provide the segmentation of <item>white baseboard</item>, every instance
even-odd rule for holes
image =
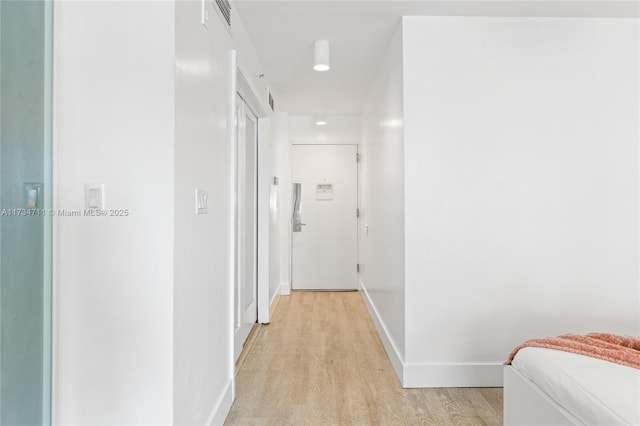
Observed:
[[[270,321],[273,316],[278,304],[280,295],[279,291],[279,287],[275,292],[270,301],[269,310],[269,315]]]
[[[411,364],[410,362],[404,365],[404,373],[403,388],[426,388],[449,387],[502,387],[503,383],[503,374],[504,366],[500,363],[491,364],[475,363],[456,364],[432,363]]]
[[[232,380],[229,380],[226,385],[216,402],[212,411],[207,421],[207,425],[212,426],[222,426],[224,423],[230,411],[233,401],[233,384]]]
[[[291,285],[289,282],[285,282],[280,284],[280,294],[286,296],[290,295],[291,293]]]
[[[404,358],[394,342],[368,293],[364,284],[360,281],[360,288],[362,297],[373,321],[391,363],[404,388],[466,387],[501,387],[503,383],[503,365],[499,363],[470,363],[466,364],[458,363],[405,363]]]
[[[376,328],[378,330],[378,334],[395,371],[400,381],[404,385],[403,377],[404,369],[404,360],[402,355],[388,332],[386,327],[368,293],[363,283],[359,280],[360,288],[360,292]]]

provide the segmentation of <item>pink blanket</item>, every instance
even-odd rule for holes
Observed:
[[[636,337],[624,337],[610,334],[600,333],[592,333],[585,336],[569,334],[557,337],[529,340],[515,348],[509,356],[505,364],[510,364],[517,352],[524,347],[535,347],[552,349],[580,354],[616,363],[638,369],[640,369],[640,338]]]

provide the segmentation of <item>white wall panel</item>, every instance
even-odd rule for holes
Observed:
[[[271,122],[272,129],[271,164],[272,175],[278,178],[278,184],[272,186],[271,201],[271,228],[270,236],[272,243],[270,251],[271,272],[270,287],[270,297],[273,298],[275,294],[284,291],[285,295],[290,290],[290,222],[289,218],[291,190],[291,177],[289,131],[289,117],[287,113],[278,112],[272,115]]]
[[[232,223],[229,206],[233,203],[231,188],[232,173],[229,110],[230,105],[232,68],[231,59],[231,38],[212,8],[207,29],[200,24],[200,2],[176,2],[176,78],[175,187],[174,364],[173,424],[205,424],[226,408],[218,405],[230,396],[233,373],[229,362],[231,325],[230,287],[232,272],[230,268],[233,252],[229,235]],[[206,190],[209,196],[208,214],[196,216],[195,211],[195,188]]]
[[[515,344],[532,337],[598,331],[637,335],[640,331],[638,252],[639,41],[637,20],[629,19],[406,17],[404,21],[405,165],[407,337],[406,362],[412,371],[447,364],[477,364],[479,369],[496,369]],[[500,384],[488,380],[469,374],[467,385]],[[426,376],[419,380],[406,379],[409,385],[433,385]]]
[[[54,285],[53,424],[166,424],[172,422],[173,349],[174,137],[174,6],[168,2],[97,2],[57,2],[55,6],[54,88],[54,205],[56,209],[81,210],[84,206],[84,183],[104,182],[106,209],[128,209],[127,217],[54,217]]]
[[[400,377],[402,373],[398,367],[404,361],[405,341],[405,260],[404,155],[402,41],[401,32],[399,27],[386,51],[363,112],[360,172],[360,202],[361,214],[359,231],[361,272],[360,281],[373,316],[377,317],[378,328],[388,353]]]

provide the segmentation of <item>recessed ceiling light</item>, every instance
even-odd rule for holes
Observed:
[[[314,64],[313,69],[317,71],[326,71],[330,69],[330,43],[326,40],[317,40],[314,44]]]
[[[318,126],[323,126],[327,125],[327,122],[326,117],[322,116],[318,116],[315,121],[315,124]]]

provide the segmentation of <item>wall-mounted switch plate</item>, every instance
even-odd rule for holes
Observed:
[[[25,208],[30,209],[34,209],[41,208],[42,191],[43,185],[42,183],[24,183],[24,190],[25,200],[24,204]]]
[[[208,195],[206,191],[202,189],[196,188],[196,215],[208,214]]]
[[[86,183],[85,186],[85,209],[94,210],[103,210],[105,205],[104,196],[104,189],[105,185],[101,183]]]

